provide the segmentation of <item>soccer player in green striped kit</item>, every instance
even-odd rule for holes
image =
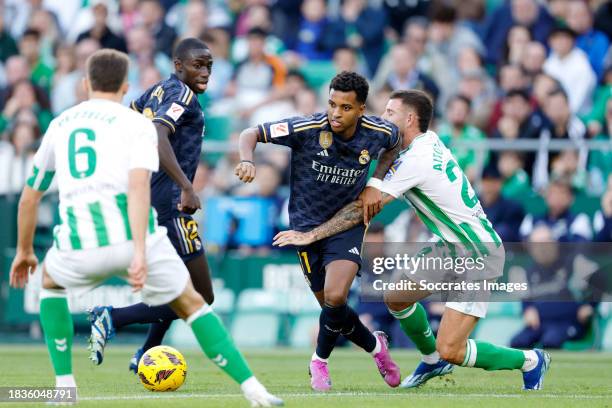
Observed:
[[[52,122],[34,158],[34,168],[20,199],[18,219],[18,239],[17,252],[11,268],[10,282],[13,287],[23,287],[38,264],[32,245],[40,199],[55,176],[59,187],[61,223],[54,232],[54,245],[46,254],[42,268],[42,288],[40,296],[40,320],[56,377],[56,387],[76,387],[71,358],[73,325],[67,302],[66,288],[81,295],[113,275],[125,277],[136,291],[141,291],[143,302],[152,305],[167,304],[190,325],[204,353],[240,386],[245,398],[254,406],[282,405],[282,401],[270,394],[255,377],[219,319],[193,286],[186,267],[169,241],[164,227],[157,225],[156,216],[150,205],[150,177],[159,167],[156,130],[150,120],[119,103],[127,89],[128,56],[117,51],[105,49],[93,54],[87,61],[87,77],[84,84],[89,92],[89,100],[67,110]]]
[[[501,241],[488,220],[473,189],[450,152],[435,133],[427,129],[432,117],[433,107],[430,98],[421,91],[400,91],[392,93],[382,117],[398,126],[403,132],[402,152],[387,175],[376,187],[382,192],[384,204],[401,197],[409,202],[425,225],[439,240],[440,244],[449,248],[457,244],[478,249],[480,253],[491,247],[491,255],[499,258],[497,262],[489,260],[486,264],[499,276],[503,267],[504,251]],[[482,368],[488,370],[520,370],[523,374],[524,390],[540,389],[544,375],[550,365],[550,356],[542,350],[521,350],[508,348],[469,338],[479,319],[485,317],[488,303],[484,302],[447,302],[436,340],[431,330],[425,310],[417,301],[431,294],[429,292],[404,290],[385,293],[385,301],[392,315],[398,319],[403,330],[411,339],[422,354],[422,360],[414,372],[402,382],[401,387],[408,388],[419,386],[434,377],[447,374],[453,370],[453,365]],[[274,245],[282,246],[291,245],[303,246],[348,229],[363,221],[363,208],[358,200],[345,206],[330,220],[307,232],[283,231],[275,237]]]

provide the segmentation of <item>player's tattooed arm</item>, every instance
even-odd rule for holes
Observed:
[[[239,149],[240,161],[235,169],[235,174],[242,182],[249,183],[254,180],[256,173],[253,158],[253,154],[260,136],[259,135],[259,131],[257,127],[253,128],[248,128],[242,131],[240,135],[238,149]]]
[[[367,225],[375,215],[379,213],[382,208],[382,197],[380,189],[380,185],[385,176],[395,160],[397,159],[400,149],[400,143],[398,143],[392,148],[384,151],[380,156],[376,167],[372,177],[363,191],[360,195],[359,200],[361,201],[363,208],[363,215],[362,217],[364,225]]]
[[[289,245],[300,246],[304,246],[347,230],[359,224],[363,218],[363,207],[361,201],[357,200],[350,203],[341,209],[329,220],[310,231],[306,232],[300,232],[291,230],[278,233],[274,238],[273,245],[281,247]],[[382,193],[382,207],[394,199],[394,197],[386,193]]]

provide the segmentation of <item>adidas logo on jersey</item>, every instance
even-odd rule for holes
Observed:
[[[360,254],[359,250],[355,247],[354,247],[347,252],[349,252],[356,255],[360,255]]]
[[[327,149],[324,149],[318,153],[317,154],[318,156],[329,157],[329,155]]]

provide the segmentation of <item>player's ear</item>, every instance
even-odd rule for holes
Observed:
[[[84,77],[81,82],[81,85],[88,95],[89,94],[90,94],[92,90],[91,89],[89,79],[88,81],[87,77]]]
[[[126,80],[121,86],[120,91],[122,96],[126,94],[129,88],[129,84]]]
[[[182,62],[180,59],[176,58],[174,59],[174,63],[175,71],[178,72],[182,72],[183,66]]]

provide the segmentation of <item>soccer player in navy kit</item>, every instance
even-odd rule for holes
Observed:
[[[196,95],[205,91],[212,67],[213,60],[209,49],[202,41],[189,37],[178,44],[174,53],[175,73],[147,90],[141,97],[131,103],[131,107],[151,119],[157,131],[159,141],[160,171],[153,174],[151,184],[151,203],[157,212],[159,225],[166,227],[168,237],[189,270],[194,286],[209,305],[214,300],[209,269],[195,219],[190,216],[201,207],[200,201],[193,189],[192,183],[200,157],[204,125],[202,110]],[[104,347],[108,339],[112,337],[116,329],[134,323],[151,323],[147,339],[142,348],[138,349],[130,363],[130,369],[136,372],[139,359],[146,350],[160,344],[172,321],[178,318],[168,306],[151,307],[141,303],[119,309],[108,306],[95,307],[90,313],[92,324],[92,336],[90,340],[91,358],[96,364],[102,364]]]
[[[392,387],[399,385],[400,379],[399,368],[391,359],[385,334],[381,332],[372,333],[362,324],[354,310],[347,305],[348,291],[361,265],[361,248],[367,223],[380,209],[381,195],[376,186],[380,183],[399,152],[400,136],[396,126],[377,117],[364,115],[368,84],[364,77],[352,72],[342,72],[331,80],[327,112],[307,117],[296,117],[268,123],[241,132],[239,144],[241,162],[236,166],[235,173],[244,182],[251,182],[255,177],[253,153],[257,143],[274,143],[292,148],[291,169],[291,193],[289,207],[291,228],[300,231],[307,231],[331,218],[344,205],[359,198],[364,206],[364,224],[309,246],[298,248],[298,255],[304,275],[322,308],[316,350],[310,362],[311,387],[316,391],[328,391],[331,387],[327,361],[340,333],[373,355],[377,366],[385,381]],[[374,175],[365,187],[371,158],[380,158]]]

